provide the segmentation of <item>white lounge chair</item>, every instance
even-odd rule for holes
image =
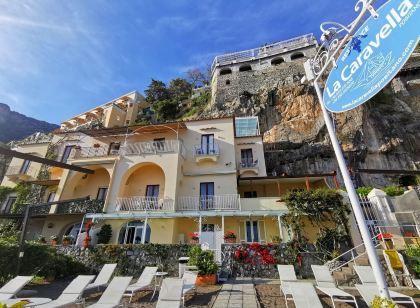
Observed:
[[[195,286],[198,273],[199,272],[185,271],[183,277],[182,276],[183,283],[182,298],[184,306],[185,306],[185,294],[191,290],[195,290]]]
[[[155,275],[158,269],[158,267],[145,267],[142,273],[137,281],[133,284],[129,285],[125,292],[124,296],[130,296],[129,304],[130,303],[135,292],[137,292],[144,289],[150,285],[153,281],[154,278],[155,280]]]
[[[68,305],[75,304],[84,303],[82,296],[83,292],[87,286],[95,277],[94,275],[79,275],[68,285],[57,299],[45,304],[35,306],[41,308],[53,308],[64,307]]]
[[[372,268],[369,266],[354,266],[354,270],[355,270],[363,285],[356,285],[356,287],[366,303],[370,305],[375,295],[379,295],[379,290],[376,283]],[[408,296],[404,294],[389,290],[392,300],[398,303],[412,303],[416,307],[417,307],[412,297]]]
[[[2,287],[0,289],[0,301],[9,299],[13,297],[28,283],[32,280],[33,276],[16,276],[16,277],[12,279],[8,282]]]
[[[405,264],[403,256],[396,250],[383,250],[383,256],[394,283],[395,287],[399,287],[400,285],[398,277],[401,277],[403,281],[407,286],[412,288],[413,284],[411,278],[411,276],[406,265]]]
[[[125,291],[129,285],[133,277],[114,277],[100,298],[97,303],[96,303],[87,307],[96,308],[111,308],[118,307]]]
[[[277,265],[280,281],[280,288],[283,293],[285,298],[286,306],[288,306],[287,300],[293,300],[293,298],[289,285],[290,282],[296,282],[298,281],[295,273],[293,265]]]
[[[318,296],[314,287],[311,283],[307,282],[288,282],[288,287],[290,291],[294,301],[296,308],[322,308],[323,306]],[[286,303],[287,305],[287,300]]]
[[[357,308],[358,306],[357,302],[354,296],[350,294],[345,292],[337,287],[334,279],[329,270],[327,266],[321,265],[311,265],[317,284],[316,288],[330,297],[334,308],[335,306],[334,301],[349,302],[353,302]]]
[[[157,303],[156,308],[177,308],[181,307],[182,303],[183,279],[177,278],[167,278],[163,280],[158,299]]]
[[[90,290],[96,288],[99,290],[102,287],[106,287],[117,265],[118,264],[105,264],[96,278],[95,281],[87,286],[86,290]]]
[[[413,284],[416,288],[420,290],[420,279],[412,279]]]

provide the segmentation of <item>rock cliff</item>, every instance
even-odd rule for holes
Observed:
[[[267,172],[294,174],[317,173],[327,172],[338,169],[318,102],[313,87],[301,85],[300,80],[303,75],[302,63],[284,63],[277,67],[272,67],[262,71],[243,72],[237,81],[238,86],[234,88],[221,86],[217,89],[215,102],[210,110],[201,116],[242,115],[258,115],[265,145]],[[383,169],[420,169],[420,54],[414,54],[406,66],[387,87],[367,103],[349,112],[332,115],[336,126],[336,130],[346,156],[350,170],[360,168]],[[358,185],[372,185],[377,187],[395,182],[399,178],[375,174],[352,173]],[[220,84],[229,84],[222,80]]]

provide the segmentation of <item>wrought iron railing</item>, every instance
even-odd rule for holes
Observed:
[[[127,155],[148,155],[168,153],[174,153],[181,152],[182,148],[182,142],[179,140],[164,140],[160,141],[153,141],[141,142],[131,143],[126,145],[124,153]]]
[[[119,154],[119,150],[113,149],[110,150],[108,146],[101,146],[97,147],[77,147],[73,149],[72,154],[72,159],[89,158],[102,157],[111,156],[115,156]]]
[[[43,205],[39,206],[35,206],[31,207],[30,212],[31,216],[43,216],[49,214],[51,205]],[[13,206],[13,208],[10,213],[12,214],[16,214],[23,215],[25,212],[26,207],[30,205],[27,204],[17,204]]]
[[[238,164],[238,168],[242,169],[245,168],[258,168],[258,160],[248,159],[242,159]]]
[[[64,203],[58,204],[56,210],[56,214],[72,214],[79,213],[83,214],[88,213],[100,213],[103,211],[104,201],[102,200],[98,200],[94,199],[92,200],[85,200],[69,201],[68,203]]]
[[[194,156],[205,156],[212,155],[219,156],[220,154],[220,148],[218,143],[213,143],[215,144],[207,145],[198,145],[194,146],[193,152]]]
[[[196,196],[184,196],[178,197],[176,209],[180,211],[195,211],[218,210],[236,210],[240,209],[240,202],[239,195],[235,194],[228,194],[224,195],[218,195]]]
[[[117,198],[117,211],[174,211],[174,200],[167,198],[160,199],[159,197],[137,196],[133,196],[129,197],[125,197]]]

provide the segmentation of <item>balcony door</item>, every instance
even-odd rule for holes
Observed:
[[[29,168],[30,162],[29,160],[25,160],[22,165],[20,169],[19,174],[26,174],[26,172],[27,172]]]
[[[154,146],[157,152],[164,152],[165,150],[165,138],[155,138],[153,141]]]
[[[200,208],[201,210],[214,209],[214,182],[206,182],[204,183],[200,183]]]
[[[214,154],[215,150],[214,141],[214,134],[206,134],[201,136],[201,148],[202,154]]]
[[[8,197],[7,201],[6,202],[2,212],[7,214],[8,212],[9,214],[13,206],[16,201],[17,197]]]
[[[259,242],[260,238],[259,231],[259,222],[257,221],[245,221],[245,228],[246,234],[245,232],[247,242]]]
[[[75,145],[69,145],[65,147],[61,160],[61,162],[66,163],[74,146]]]
[[[146,208],[149,209],[157,209],[158,205],[159,189],[159,185],[147,185],[146,188]]]
[[[142,242],[142,237],[143,233],[144,223],[139,221],[132,221],[127,224],[121,228],[119,236],[119,243],[122,244],[141,244]],[[146,225],[146,229],[144,243],[150,243],[151,229],[149,225]]]
[[[107,194],[108,188],[106,187],[101,187],[99,188],[98,189],[97,195],[96,199],[98,200],[105,201]]]
[[[253,164],[253,154],[252,149],[242,149],[241,152],[241,166],[244,167],[251,167]]]

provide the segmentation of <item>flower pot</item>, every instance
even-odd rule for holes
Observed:
[[[225,238],[225,243],[231,243],[229,244],[236,243],[236,238],[227,238],[226,240]]]
[[[196,281],[196,285],[215,285],[217,281],[216,280],[216,274],[209,274],[211,275],[206,275],[200,276],[202,275],[197,276]]]

